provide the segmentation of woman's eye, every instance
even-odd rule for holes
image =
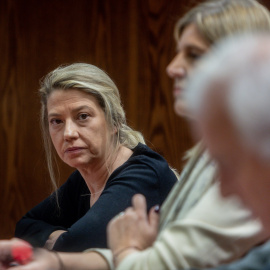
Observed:
[[[50,122],[51,125],[58,125],[62,123],[63,122],[59,119],[51,119]]]
[[[78,118],[80,119],[78,120],[86,120],[89,116],[89,115],[85,113],[81,113]]]
[[[188,52],[188,58],[194,61],[198,60],[201,56],[201,54],[195,53],[194,52],[190,52],[189,54]]]

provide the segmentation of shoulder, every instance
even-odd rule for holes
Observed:
[[[113,187],[118,189],[118,192],[128,194],[128,192],[133,195],[137,193],[141,193],[149,200],[154,202],[151,206],[155,204],[162,204],[164,200],[175,183],[177,179],[174,173],[170,168],[168,164],[162,156],[155,152],[145,145],[139,143],[133,150],[132,156],[122,165],[115,170],[110,176],[106,185],[105,190]]]
[[[144,181],[147,179],[155,182],[159,179],[163,179],[169,182],[175,183],[177,179],[174,173],[170,168],[166,160],[160,155],[151,149],[147,146],[140,143],[133,149],[133,153],[129,159],[122,165],[113,172],[110,178],[110,180],[117,178],[123,177],[127,180],[131,181],[135,179],[135,178]]]
[[[132,155],[128,161],[128,163],[143,163],[151,167],[155,170],[161,171],[159,170],[167,168],[168,170],[169,166],[167,162],[161,155],[154,151],[146,145],[140,143],[133,149],[133,153]]]
[[[127,164],[137,164],[137,166],[141,166],[143,165],[147,167],[149,169],[153,171],[158,179],[167,179],[168,181],[172,180],[174,183],[177,179],[176,175],[170,167],[167,161],[161,155],[154,151],[146,145],[139,143],[133,150],[133,154],[129,160],[128,160]]]
[[[216,173],[216,166],[215,162],[211,159],[207,150],[200,148],[202,149],[197,148],[196,146],[197,150],[193,151],[193,154],[189,155],[186,165],[184,167],[180,176],[180,181],[184,180],[184,182],[188,180],[189,184],[194,181],[194,185],[198,185],[199,182],[203,182],[204,185],[208,182],[212,182]]]

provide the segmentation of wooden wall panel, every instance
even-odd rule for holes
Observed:
[[[119,87],[129,124],[144,134],[148,144],[166,157],[170,164],[180,170],[182,166],[181,156],[192,144],[186,122],[175,115],[173,111],[172,85],[164,70],[174,54],[175,46],[172,35],[174,22],[183,12],[185,7],[196,1],[182,0],[64,0],[0,0],[0,9],[0,114],[0,212],[1,216],[0,229],[0,238],[12,238],[16,221],[28,210],[48,195],[51,189],[45,162],[39,126],[39,99],[37,93],[40,78],[60,64],[76,62],[86,62],[94,64],[107,71]],[[71,169],[62,164],[60,168],[62,182],[68,177]]]
[[[185,122],[175,116],[172,107],[171,83],[165,73],[166,66],[174,54],[174,44],[172,33],[175,20],[182,11],[184,1],[172,0],[132,0],[128,1],[120,0],[80,0],[76,1],[68,0],[28,0],[24,1],[4,0],[0,2],[0,53],[1,57],[0,76],[0,138],[1,142],[0,151],[0,211],[1,215],[0,238],[12,237],[16,221],[28,210],[48,195],[51,189],[45,162],[39,126],[39,99],[37,93],[40,78],[60,64],[76,62],[86,62],[94,64],[107,71],[119,87],[129,123],[134,128],[143,132],[149,145],[165,156],[173,167],[180,169],[182,164],[180,156],[190,146],[191,142]],[[65,180],[72,170],[61,164],[61,183]]]

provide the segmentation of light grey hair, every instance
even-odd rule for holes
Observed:
[[[258,33],[256,34],[233,37],[222,42],[210,53],[202,60],[190,78],[187,87],[185,95],[191,111],[195,118],[208,106],[207,99],[211,93],[218,91],[225,93],[225,97],[224,101],[233,124],[247,147],[251,148],[266,160],[270,160],[270,33]]]

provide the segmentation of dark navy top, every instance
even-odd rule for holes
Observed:
[[[45,243],[51,233],[56,230],[68,230],[60,236],[56,242],[53,249],[59,251],[76,252],[85,250],[92,247],[107,248],[106,227],[110,220],[116,215],[131,205],[131,199],[133,195],[138,193],[142,194],[146,197],[148,210],[153,206],[157,204],[161,205],[177,180],[175,175],[169,167],[165,159],[145,145],[139,144],[133,150],[132,156],[122,165],[115,170],[110,176],[102,193],[94,205],[90,209],[90,192],[84,180],[78,171],[73,172],[66,182],[58,189],[58,193],[60,209],[58,208],[56,203],[55,194],[53,194],[32,209],[17,223],[16,227],[15,236],[23,239],[29,242],[36,247],[42,247]]]

